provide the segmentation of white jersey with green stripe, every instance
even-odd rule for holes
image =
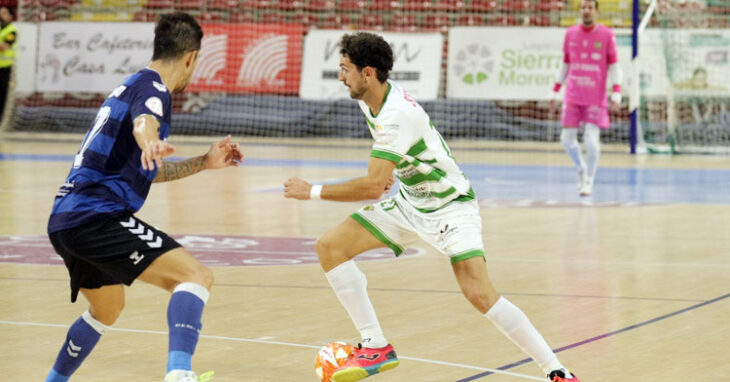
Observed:
[[[366,103],[360,100],[358,102],[365,116],[371,133],[375,141],[370,156],[392,161],[396,163],[395,175],[400,179],[400,195],[413,206],[423,212],[435,211],[453,200],[463,201],[475,199],[469,181],[460,169],[451,154],[450,150],[424,110],[401,86],[388,80],[388,88],[383,105],[377,115],[373,115]]]

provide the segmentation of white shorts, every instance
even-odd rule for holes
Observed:
[[[420,239],[436,248],[442,253],[450,258],[452,264],[473,257],[479,256],[484,257],[484,249],[482,239],[482,227],[478,204],[476,200],[460,202],[455,200],[441,209],[428,213],[419,212],[399,195],[364,207],[350,216],[382,242],[392,249],[397,257],[407,247]]]

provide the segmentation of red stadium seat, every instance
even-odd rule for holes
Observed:
[[[157,13],[153,11],[139,11],[141,12],[136,12],[133,16],[133,21],[140,22],[147,22],[156,21],[157,17]]]
[[[202,12],[196,16],[196,18],[199,22],[204,23],[218,23],[222,21],[223,21],[223,14],[219,12]]]
[[[359,11],[364,9],[367,5],[367,0],[340,0],[336,7],[338,9],[348,11]]]
[[[52,12],[39,12],[37,15],[37,19],[40,21],[53,21],[57,20],[57,16],[56,13]]]
[[[76,4],[78,2],[74,0],[41,0],[39,4],[40,4],[41,7],[52,8],[69,8]]]
[[[293,11],[302,9],[304,6],[304,0],[283,0],[285,1],[281,1],[277,2],[277,7],[280,9],[288,11]]]
[[[530,19],[530,25],[535,26],[545,27],[551,25],[551,20],[550,16],[541,15],[539,16],[531,16]]]
[[[173,0],[147,0],[149,1],[145,4],[145,8],[152,9],[160,9],[173,8],[175,4]]]
[[[279,12],[271,12],[269,13],[264,13],[264,14],[260,16],[260,21],[263,23],[272,24],[276,24],[285,23],[286,19],[285,15],[284,15]]]
[[[440,13],[436,14],[429,14],[422,18],[421,28],[428,30],[437,30],[444,31],[448,28],[450,24],[450,20],[448,15]]]
[[[409,12],[411,13],[401,13],[393,14],[391,19],[391,23],[394,29],[400,31],[415,31],[417,28],[417,18],[415,13]]]
[[[229,15],[229,22],[232,23],[254,23],[255,19],[254,14],[250,11],[245,11],[243,12],[231,12]]]
[[[443,11],[451,12],[460,11],[464,9],[466,0],[436,0],[436,9]]]
[[[209,8],[212,9],[229,10],[235,8],[239,5],[239,1],[237,0],[211,0],[209,4]]]
[[[499,3],[498,8],[500,11],[511,12],[521,12],[530,9],[531,5],[530,0],[503,0]]]
[[[541,12],[546,12],[561,11],[564,7],[564,0],[537,0],[535,6],[535,10]]]
[[[238,4],[239,8],[248,9],[254,8],[259,9],[266,9],[275,8],[277,5],[275,1],[271,0],[243,0]]]
[[[198,10],[202,9],[207,5],[207,1],[205,0],[177,0],[175,4],[177,8],[184,10]]]
[[[473,14],[464,14],[457,19],[456,24],[457,25],[464,26],[481,25],[483,24],[483,20],[481,16]]]
[[[319,20],[316,14],[309,12],[302,12],[295,14],[293,18],[293,22],[304,25],[305,30],[312,26],[316,26]]]
[[[497,6],[496,0],[471,0],[467,6],[466,9],[470,11],[477,11],[482,12],[493,11]]]
[[[521,21],[518,17],[511,15],[499,15],[493,18],[492,17],[490,24],[500,26],[514,26],[521,25]]]
[[[401,7],[402,9],[416,11],[421,12],[430,10],[435,8],[434,3],[430,0],[403,0]]]
[[[714,14],[722,14],[726,15],[730,14],[730,3],[723,5],[714,5],[710,6],[707,8],[709,13]]]
[[[358,22],[358,27],[365,29],[371,29],[373,28],[378,29],[382,29],[385,23],[382,15],[378,13],[369,13],[359,17]]]
[[[346,14],[331,14],[327,15],[323,21],[322,26],[325,28],[342,28],[349,29],[352,25],[352,21],[350,16]]]
[[[708,26],[712,28],[720,28],[725,29],[730,28],[730,19],[726,16],[722,15],[714,17],[710,17],[708,21]]]
[[[334,0],[307,0],[305,4],[305,8],[314,11],[325,11],[334,9],[335,5]]]
[[[385,11],[391,11],[400,8],[400,3],[396,0],[372,0],[368,8],[372,10]]]

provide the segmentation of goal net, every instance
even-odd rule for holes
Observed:
[[[369,137],[359,110],[337,78],[339,59],[338,42],[343,34],[362,29],[381,33],[394,48],[395,64],[391,76],[424,106],[443,136],[506,141],[556,142],[560,132],[559,112],[549,112],[548,103],[556,72],[562,59],[562,43],[566,27],[580,22],[579,0],[131,0],[20,0],[17,11],[21,45],[15,76],[15,94],[7,109],[5,126],[13,130],[80,132],[87,130],[104,98],[124,77],[146,65],[150,58],[153,23],[158,15],[178,10],[194,14],[202,25],[205,33],[199,65],[186,92],[174,95],[173,133],[201,135],[228,133],[240,136],[285,137]],[[631,24],[631,0],[601,0],[600,22],[614,28],[628,28]],[[602,136],[603,141],[628,145],[628,114],[626,101],[621,111],[611,115],[612,129]],[[619,47],[629,53],[631,45]]]
[[[730,153],[730,48],[730,2],[723,0],[659,0],[657,9],[650,25],[641,36],[639,50],[641,66],[641,104],[640,113],[644,140],[649,151],[656,153]]]

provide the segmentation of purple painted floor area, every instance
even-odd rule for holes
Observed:
[[[209,266],[250,266],[314,264],[319,262],[314,249],[315,239],[309,238],[234,236],[183,235],[172,235],[176,240],[192,253],[202,263]],[[63,265],[63,260],[55,252],[47,236],[0,236],[0,263],[13,263]],[[374,260],[394,258],[393,252],[388,248],[383,248],[370,251],[358,256],[358,260]],[[418,249],[408,249],[400,256],[410,256],[420,253]]]

